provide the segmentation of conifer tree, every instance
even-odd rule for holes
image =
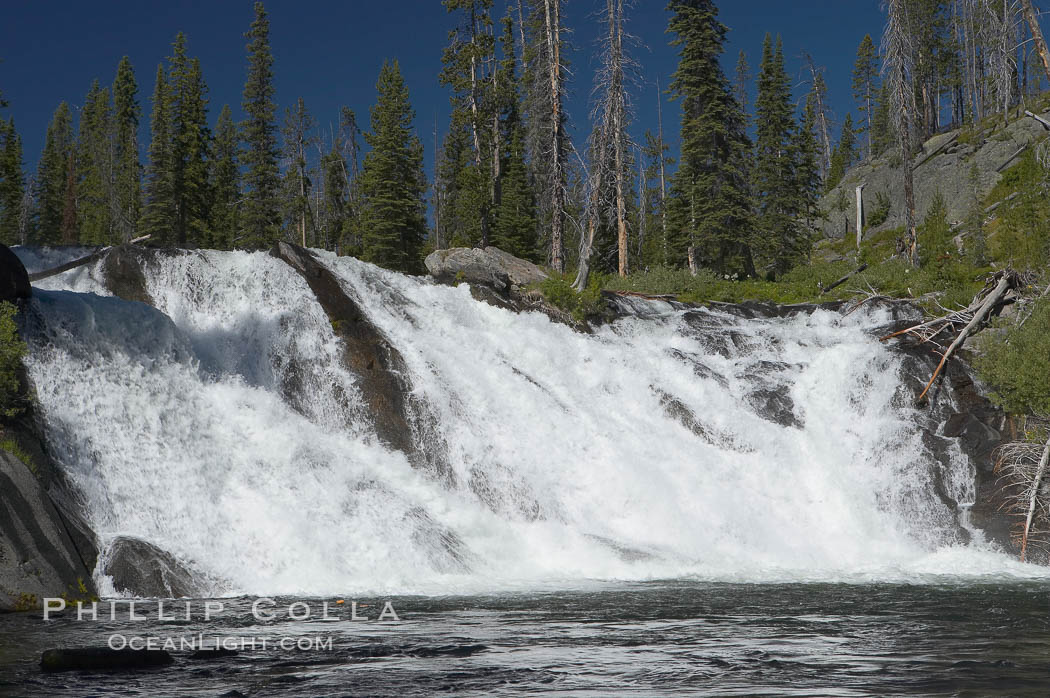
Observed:
[[[22,202],[25,194],[22,147],[21,140],[16,130],[13,117],[6,122],[0,121],[0,244],[13,245],[22,242],[21,235],[24,224],[22,220]]]
[[[388,268],[411,273],[420,272],[422,247],[426,231],[425,208],[425,183],[422,142],[412,132],[413,112],[397,60],[384,63],[377,82],[378,99],[371,111],[371,131],[364,136],[371,150],[365,158],[361,179],[363,206],[362,218],[364,255],[366,260]]]
[[[245,199],[240,216],[242,231],[241,247],[264,248],[274,244],[280,236],[277,194],[279,189],[278,154],[276,132],[273,75],[272,69],[273,59],[269,42],[269,21],[262,2],[254,4],[255,18],[246,37],[249,41],[247,47],[249,64],[242,105],[247,117],[242,127],[242,137],[245,144],[242,161],[244,168]]]
[[[36,178],[37,194],[37,208],[35,212],[37,242],[41,244],[56,244],[60,242],[70,168],[75,142],[71,112],[67,103],[62,102],[56,110],[47,131],[44,149],[39,162]]]
[[[81,113],[77,153],[77,171],[78,179],[76,189],[77,214],[80,242],[91,245],[109,245],[113,231],[113,222],[111,204],[113,166],[112,113],[108,88],[101,88],[95,79],[87,96]]]
[[[894,144],[895,136],[891,113],[892,101],[889,82],[884,82],[880,88],[872,118],[871,131],[873,156],[877,157],[882,155]]]
[[[857,133],[866,133],[868,144],[867,151],[869,158],[874,150],[873,137],[873,120],[876,103],[878,75],[878,55],[870,34],[866,34],[858,48],[856,61],[853,70],[852,83],[853,93],[863,118],[861,127],[857,129]]]
[[[754,273],[751,251],[751,205],[747,183],[747,151],[750,146],[744,130],[743,116],[719,62],[727,29],[717,18],[717,9],[711,0],[673,0],[666,7],[672,14],[668,30],[676,36],[670,44],[679,48],[679,62],[670,86],[670,93],[682,102],[681,141],[681,160],[672,185],[669,206],[669,235],[673,238],[670,253],[677,265],[688,260],[690,268],[695,274],[703,255],[721,272]]]
[[[151,138],[146,176],[145,204],[139,233],[151,235],[158,242],[170,240],[175,228],[174,189],[173,175],[174,169],[174,157],[171,133],[172,125],[170,89],[163,65],[158,64],[153,95],[150,125],[151,129]]]
[[[337,241],[341,254],[362,255],[363,246],[362,237],[363,231],[361,221],[362,210],[360,174],[360,147],[358,139],[360,135],[356,114],[347,106],[341,108],[339,133],[336,145],[339,158],[330,160],[330,166],[339,165],[345,182],[341,236]]]
[[[848,169],[853,163],[855,156],[855,137],[853,129],[852,115],[848,113],[843,123],[841,135],[832,157],[832,165],[825,186],[828,191],[835,187],[842,179]]]
[[[175,215],[173,236],[170,241],[179,246],[200,245],[206,234],[208,215],[207,207],[209,202],[207,156],[210,134],[207,124],[207,92],[198,58],[187,57],[185,35],[180,32],[176,37],[170,62],[171,167],[172,195]]]
[[[801,212],[810,227],[817,214],[817,206],[821,185],[819,164],[820,148],[816,133],[817,125],[815,97],[810,92],[805,101],[802,119],[793,137],[792,150],[795,156],[795,181],[801,204]]]
[[[809,252],[805,244],[806,234],[799,229],[796,218],[801,208],[801,204],[791,147],[791,135],[794,128],[790,81],[784,67],[782,43],[779,36],[774,49],[772,37],[767,33],[764,43],[756,103],[756,145],[753,180],[753,189],[758,217],[756,223],[762,239],[762,246],[767,262],[778,277]]]
[[[331,149],[320,159],[320,173],[322,192],[317,213],[319,244],[326,249],[336,249],[343,239],[349,215],[347,208],[347,196],[346,163],[336,142]]]
[[[141,170],[138,147],[138,129],[141,112],[137,99],[138,88],[130,60],[125,55],[119,63],[113,87],[115,134],[115,205],[113,210],[116,236],[111,242],[124,242],[135,237],[141,212]]]
[[[307,152],[316,141],[313,132],[316,126],[314,119],[306,109],[304,101],[300,96],[294,109],[287,109],[284,127],[282,131],[284,146],[282,154],[287,166],[286,175],[283,182],[281,196],[281,207],[290,237],[307,246],[307,235],[308,221],[313,218],[310,209],[310,193],[312,185],[307,159]]]
[[[215,128],[215,136],[212,147],[212,157],[210,161],[209,188],[212,197],[209,208],[210,218],[208,245],[217,249],[230,249],[233,245],[233,240],[239,229],[240,174],[239,169],[238,133],[232,118],[230,106],[226,104],[221,110]]]

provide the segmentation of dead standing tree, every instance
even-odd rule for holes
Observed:
[[[912,131],[916,109],[914,83],[914,53],[911,36],[908,27],[906,0],[887,0],[884,4],[889,14],[883,40],[882,52],[885,57],[883,69],[891,87],[890,91],[897,122],[897,133],[903,170],[906,220],[906,253],[912,265],[918,268],[919,262],[912,159]]]
[[[600,50],[604,58],[595,78],[596,91],[601,85],[606,87],[594,109],[594,118],[601,114],[601,120],[595,127],[591,140],[592,162],[588,179],[588,198],[586,230],[581,237],[578,272],[573,285],[580,292],[586,287],[590,269],[590,258],[593,252],[595,235],[601,218],[602,208],[602,190],[608,175],[612,178],[614,189],[613,202],[617,232],[618,268],[620,276],[626,276],[628,270],[627,251],[626,194],[628,174],[626,152],[630,145],[626,133],[627,111],[627,98],[623,44],[623,0],[607,0],[606,20],[608,32]]]
[[[1020,0],[1022,12],[1027,23],[1048,79],[1050,81],[1050,51],[1045,40],[1038,20],[1038,16],[1034,8],[1031,0]]]
[[[1021,562],[1026,561],[1030,542],[1041,536],[1039,546],[1045,548],[1047,542],[1044,537],[1050,532],[1050,508],[1048,502],[1050,495],[1044,485],[1047,469],[1050,464],[1050,436],[1044,444],[1028,441],[1013,442],[1000,447],[997,452],[996,468],[1013,492],[1008,496],[1009,508],[1014,515],[1022,519],[1017,526],[1015,537],[1019,544]]]

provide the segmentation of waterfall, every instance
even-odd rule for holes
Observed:
[[[848,316],[822,309],[774,319],[747,319],[725,312],[638,300],[629,314],[591,334],[578,333],[540,313],[515,313],[475,301],[466,285],[447,287],[322,252],[314,253],[402,357],[415,442],[442,462],[442,468],[392,448],[376,436],[358,378],[342,363],[339,333],[299,272],[266,253],[198,251],[160,256],[142,268],[152,306],[118,299],[107,292],[100,264],[65,273],[36,288],[27,314],[28,370],[40,404],[53,456],[82,494],[89,521],[104,543],[125,534],[149,540],[197,569],[218,594],[450,593],[680,577],[735,581],[817,581],[920,580],[941,575],[1040,574],[979,542],[965,542],[965,507],[974,500],[974,465],[947,439],[936,450],[902,382],[902,360],[867,330],[891,320],[886,309],[861,310]]]

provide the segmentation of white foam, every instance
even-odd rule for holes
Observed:
[[[1015,563],[983,546],[960,546],[954,541],[955,513],[933,491],[936,471],[959,503],[972,501],[973,467],[956,449],[943,468],[924,447],[914,409],[897,400],[900,360],[863,330],[888,318],[875,313],[841,316],[823,311],[781,320],[742,320],[712,312],[709,330],[699,331],[678,311],[622,320],[591,335],[578,334],[538,313],[516,314],[473,301],[466,286],[451,288],[377,269],[356,260],[318,253],[404,357],[414,397],[436,418],[453,483],[377,443],[327,317],[296,272],[266,254],[204,252],[165,258],[146,277],[158,309],[87,294],[43,292],[33,302],[43,321],[28,362],[58,457],[85,493],[92,525],[106,539],[120,534],[144,537],[224,582],[215,592],[326,594],[359,592],[454,593],[541,586],[573,586],[592,580],[636,580],[687,577],[741,581],[927,580],[939,576],[1044,576],[1044,569]],[[760,417],[744,397],[749,391],[785,387],[803,427],[782,426]],[[708,436],[703,438],[664,411],[668,395],[693,414]],[[702,376],[672,352],[697,357],[714,375]]]

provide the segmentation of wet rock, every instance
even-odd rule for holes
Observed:
[[[114,539],[102,557],[102,573],[111,577],[114,587],[117,591],[129,593],[136,597],[151,598],[172,598],[202,596],[204,591],[196,581],[194,572],[169,553],[144,540],[128,537],[119,537]]]
[[[403,358],[397,349],[378,328],[373,325],[355,300],[345,291],[337,278],[307,250],[281,241],[270,253],[288,264],[302,276],[331,322],[333,330],[344,344],[343,364],[356,378],[378,437],[389,446],[405,453],[414,464],[424,465],[450,481],[452,474],[439,439],[434,439],[423,449],[416,441],[414,423],[423,424],[433,421],[420,404],[411,402],[411,388],[406,378],[409,374]]]
[[[794,412],[794,403],[790,395],[790,386],[778,386],[780,387],[755,390],[747,396],[747,401],[760,417],[769,421],[788,427],[800,428],[804,425]]]
[[[40,664],[42,670],[46,672],[58,672],[78,670],[91,671],[112,671],[156,667],[170,665],[174,660],[168,652],[163,650],[136,650],[128,648],[117,650],[109,648],[73,648],[71,649],[51,649],[44,652]]]
[[[96,595],[90,570],[69,533],[66,522],[58,508],[28,466],[6,451],[0,449],[0,611],[30,610],[42,607],[43,598],[65,596],[70,599],[86,599]]]
[[[12,301],[31,297],[31,287],[26,269],[14,252],[4,245],[0,244],[0,301]]]
[[[190,660],[203,661],[213,660],[235,656],[239,654],[237,650],[219,647],[211,649],[202,649],[194,651],[189,657]]]
[[[517,293],[532,283],[537,283],[547,278],[547,273],[531,262],[518,258],[495,247],[489,246],[484,248],[454,248],[436,251],[427,256],[424,263],[432,276],[440,282],[453,284],[463,281],[473,284],[479,284],[491,287],[498,291]]]
[[[104,275],[106,288],[114,295],[125,300],[141,302],[150,305],[154,304],[149,294],[142,266],[151,262],[156,254],[154,250],[132,246],[118,246],[108,251],[102,260],[101,268]]]

